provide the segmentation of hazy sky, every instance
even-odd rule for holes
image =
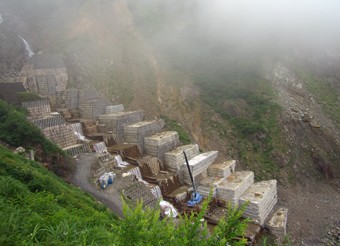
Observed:
[[[272,55],[276,57],[284,56],[289,52],[309,55],[313,52],[320,54],[332,49],[337,54],[340,50],[340,0],[227,0],[174,0],[165,2],[161,0],[144,0],[148,10],[154,4],[162,6],[160,10],[169,16],[167,24],[162,25],[156,32],[149,34],[155,45],[166,51],[175,61],[183,59],[183,64],[191,63],[195,66],[201,62],[202,67],[212,64],[222,64],[227,64],[232,61],[243,62],[256,62],[259,56],[265,56]],[[139,2],[140,7],[143,3]]]
[[[230,31],[235,37],[235,41],[239,38],[247,38],[260,39],[273,37],[287,39],[287,41],[301,40],[308,42],[310,38],[321,40],[326,40],[340,37],[340,0],[283,0],[243,0],[231,1],[227,0],[203,1],[198,1],[197,12],[197,17],[199,24],[207,30],[210,35],[218,35],[222,36]]]

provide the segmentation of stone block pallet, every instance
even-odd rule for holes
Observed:
[[[103,130],[106,131],[112,131],[116,136],[116,141],[117,143],[121,143],[123,142],[124,130],[124,126],[127,125],[136,123],[142,121],[144,118],[144,111],[140,110],[138,111],[119,112],[108,114],[100,115],[99,118],[99,124],[104,125]]]
[[[124,138],[125,142],[130,143],[137,144],[139,148],[141,153],[144,153],[144,137],[150,136],[161,131],[161,130],[165,125],[165,124],[164,120],[160,119],[160,120],[147,121],[143,121],[139,122],[129,125],[124,126]]]
[[[240,204],[245,204],[243,203],[249,202],[243,215],[245,217],[251,218],[254,222],[263,225],[268,215],[271,211],[277,201],[277,180],[271,180],[265,181],[257,182],[251,185],[242,195],[239,200]]]
[[[192,175],[197,185],[199,184],[200,180],[204,179],[207,175],[207,170],[210,165],[214,162],[217,157],[218,153],[218,151],[211,151],[209,152],[203,153],[196,156],[189,160],[188,159],[190,169],[192,173]],[[191,185],[191,181],[190,177],[186,164],[183,163],[182,167],[183,173],[183,182],[188,185]]]
[[[177,172],[182,166],[185,162],[185,157],[184,159],[183,151],[185,151],[188,158],[188,159],[192,159],[194,157],[199,154],[199,149],[197,144],[188,144],[190,145],[186,145],[180,146],[173,150],[164,154],[165,160],[165,168],[170,171]]]
[[[179,137],[177,132],[173,131],[166,131],[164,132],[157,133],[155,134],[144,138],[144,144],[145,154],[151,155],[157,157],[161,160],[164,160],[164,154],[170,150],[176,147],[179,143]]]
[[[237,204],[239,199],[244,192],[253,184],[254,180],[254,173],[251,171],[242,171],[240,172],[235,172],[233,173],[228,177],[220,183],[218,184],[217,189],[218,198],[225,201],[230,202],[234,205],[236,205]]]
[[[143,203],[143,207],[147,207],[152,208],[156,207],[158,200],[152,193],[150,189],[143,182],[139,181],[135,182],[134,182],[127,186],[123,188],[122,193],[126,198],[130,199],[133,203],[137,203],[138,201],[142,201]]]
[[[212,197],[215,197],[217,194],[217,189],[218,185],[225,179],[222,177],[215,177],[209,176],[200,181],[200,185],[197,187],[197,191],[201,193],[204,197],[208,197],[211,189],[212,193]]]
[[[212,164],[208,169],[208,175],[211,176],[221,177],[225,178],[235,171],[236,161],[237,160],[229,160],[222,163]]]
[[[280,207],[272,214],[271,218],[267,221],[265,226],[269,231],[269,232],[277,237],[282,239],[286,234],[288,232],[286,232],[288,213],[288,209],[286,208]]]
[[[89,146],[85,144],[78,144],[76,145],[70,146],[63,149],[67,154],[73,157],[79,155],[81,153],[85,153],[89,151]]]
[[[51,111],[50,107],[49,102],[48,100],[40,100],[36,101],[32,101],[24,102],[21,105],[27,109],[31,117],[40,117],[49,116],[51,115]]]
[[[124,105],[120,104],[118,105],[111,105],[106,107],[105,109],[105,113],[107,114],[111,114],[119,112],[123,112],[125,109],[124,110]]]

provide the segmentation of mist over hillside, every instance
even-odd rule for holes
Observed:
[[[229,71],[235,69],[249,68],[261,64],[264,58],[277,60],[294,55],[300,58],[308,59],[313,58],[324,58],[325,56],[338,55],[340,51],[339,47],[340,33],[337,26],[340,21],[339,15],[340,5],[337,1],[267,1],[263,0],[259,1],[173,1],[167,3],[156,1],[140,1],[136,3],[130,0],[130,7],[136,18],[136,25],[145,29],[146,37],[162,52],[166,53],[175,63],[179,63],[192,71],[198,70],[206,72]]]
[[[128,110],[144,108],[148,117],[163,116],[182,127],[191,137],[192,142],[198,143],[204,149],[217,149],[223,157],[239,159],[241,168],[255,170],[257,180],[277,178],[287,207],[292,207],[292,214],[296,220],[291,221],[292,235],[297,238],[311,237],[327,224],[338,222],[338,218],[322,216],[324,211],[333,211],[328,207],[323,207],[322,198],[330,202],[332,196],[339,197],[340,177],[340,76],[340,2],[336,0],[319,1],[315,0],[276,0],[240,1],[222,0],[174,0],[170,1],[154,0],[0,0],[0,12],[2,20],[0,24],[0,78],[2,82],[14,81],[26,59],[24,44],[18,35],[24,37],[35,52],[56,53],[63,54],[69,76],[68,87],[95,87],[113,103],[123,103]],[[305,220],[305,206],[314,210],[309,222]]]

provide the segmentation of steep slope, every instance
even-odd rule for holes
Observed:
[[[293,98],[297,92],[277,81],[288,78],[275,78],[275,63],[285,56],[292,60],[304,60],[300,64],[304,64],[305,57],[292,55],[281,50],[275,50],[275,45],[255,43],[256,49],[247,43],[242,45],[243,50],[236,49],[235,43],[210,40],[209,36],[197,29],[197,24],[206,25],[195,15],[198,5],[191,1],[178,2],[170,5],[156,1],[134,3],[126,0],[106,1],[57,1],[27,3],[21,0],[10,2],[1,2],[12,30],[25,34],[36,50],[59,52],[64,53],[70,76],[70,86],[84,87],[97,86],[112,102],[123,103],[130,109],[144,108],[149,115],[165,115],[179,122],[203,148],[217,149],[226,156],[241,159],[242,165],[256,169],[260,179],[275,176],[286,184],[300,179],[301,170],[308,175],[318,177],[321,172],[327,177],[339,178],[336,167],[339,157],[335,154],[340,146],[334,138],[339,124],[326,115],[322,118],[330,125],[327,137],[317,137],[319,130],[314,127],[306,129],[300,124],[290,127],[284,115],[288,106],[286,98]],[[336,74],[337,68],[335,64],[332,68],[318,64],[319,71],[326,71],[337,89],[339,82]],[[291,154],[290,146],[299,141],[304,147],[314,142],[307,152],[305,147],[297,148]],[[299,107],[308,108],[308,102],[303,100],[294,102]],[[14,8],[19,3],[27,7],[26,11]],[[338,102],[336,91],[333,102],[334,111]],[[317,115],[323,115],[324,107],[318,107]],[[313,78],[314,74],[307,71],[308,76]],[[207,30],[207,34],[213,34],[213,30]],[[317,105],[319,97],[313,97]],[[293,142],[284,140],[291,138]],[[307,97],[307,91],[302,93]]]
[[[217,149],[223,156],[239,159],[242,167],[254,170],[258,179],[273,177],[278,178],[286,204],[292,211],[289,228],[294,238],[305,236],[310,237],[319,233],[318,229],[339,219],[332,217],[337,206],[332,206],[333,196],[338,200],[340,175],[339,108],[339,53],[335,50],[317,53],[305,46],[284,46],[287,40],[279,37],[267,38],[263,44],[252,39],[259,27],[255,25],[255,32],[240,33],[235,39],[232,35],[237,28],[233,22],[209,28],[209,15],[204,15],[203,19],[196,15],[200,1],[174,1],[170,3],[156,0],[140,1],[121,0],[109,1],[91,0],[58,1],[22,0],[0,1],[5,24],[28,40],[35,51],[64,53],[70,76],[70,85],[79,87],[96,86],[114,103],[124,103],[128,109],[145,109],[148,115],[164,115],[178,122],[203,149]],[[301,209],[308,206],[311,210],[319,206],[311,222],[306,220]],[[6,62],[17,69],[16,62],[21,60],[19,53],[13,51]],[[224,40],[215,40],[215,33],[225,33]],[[330,205],[324,206],[322,200],[328,200]],[[17,42],[12,34],[13,45]],[[328,184],[335,183],[335,187]]]
[[[115,217],[111,214],[107,212],[105,207],[99,204],[93,199],[74,187],[72,187],[37,163],[12,153],[7,149],[0,145],[0,196],[1,218],[0,227],[2,232],[0,238],[0,244],[5,245],[38,244],[61,244],[68,245],[93,243],[91,244],[106,244],[111,241],[113,244],[113,234],[109,232]]]

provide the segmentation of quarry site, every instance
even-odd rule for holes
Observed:
[[[25,89],[44,97],[40,100],[24,102],[22,104],[29,112],[29,120],[41,130],[47,138],[55,143],[78,161],[77,168],[73,181],[77,185],[97,198],[119,215],[122,216],[120,198],[121,194],[133,203],[141,201],[145,207],[155,208],[160,199],[170,202],[180,213],[195,211],[185,204],[190,198],[193,188],[185,162],[183,151],[186,153],[197,190],[206,199],[211,191],[214,202],[205,219],[212,224],[217,224],[222,215],[221,210],[226,209],[228,201],[234,206],[240,204],[249,203],[243,216],[252,220],[247,236],[250,242],[254,243],[259,234],[264,228],[279,239],[283,240],[287,233],[288,209],[278,205],[277,180],[254,182],[254,173],[250,171],[236,171],[237,160],[227,160],[216,162],[218,151],[209,151],[201,153],[198,144],[180,145],[179,137],[177,132],[164,130],[165,124],[163,119],[146,119],[144,110],[130,111],[125,111],[123,105],[109,105],[92,89],[66,89],[68,75],[60,56],[52,54],[38,54],[31,57],[20,73],[18,80]],[[8,94],[15,94],[15,91],[9,91]],[[200,209],[198,204],[194,209]]]
[[[227,207],[228,202],[234,206],[248,203],[244,216],[251,219],[247,232],[247,237],[250,243],[255,243],[257,238],[265,231],[273,235],[280,241],[287,235],[287,221],[289,221],[289,211],[284,201],[279,202],[277,180],[254,182],[254,171],[237,171],[237,160],[228,160],[216,161],[218,151],[201,152],[197,144],[181,145],[177,132],[164,130],[165,124],[163,119],[147,119],[143,110],[131,111],[125,111],[123,105],[110,105],[93,89],[77,89],[67,88],[67,73],[61,57],[54,54],[38,54],[31,57],[23,68],[14,87],[7,90],[7,95],[14,95],[10,100],[15,103],[15,94],[19,88],[41,95],[43,99],[21,103],[29,112],[29,120],[41,130],[45,136],[77,160],[77,169],[72,181],[83,190],[90,193],[104,204],[112,209],[117,215],[122,216],[120,196],[122,195],[133,203],[142,201],[144,207],[155,208],[160,200],[168,201],[181,213],[187,213],[194,210],[186,205],[193,190],[183,153],[187,155],[197,190],[207,199],[211,191],[214,202],[205,217],[208,222],[213,225],[217,224]],[[199,209],[198,205],[193,209]]]
[[[183,1],[180,6],[172,7],[162,16],[154,6],[164,6],[156,1],[135,3],[129,0],[74,2],[69,5],[63,0],[58,0],[54,12],[44,5],[40,14],[25,16],[25,10],[13,11],[11,4],[0,0],[0,100],[25,109],[28,114],[27,119],[71,158],[72,162],[54,166],[46,158],[40,165],[54,172],[68,183],[89,194],[123,220],[122,198],[132,207],[141,202],[144,209],[160,209],[160,220],[171,216],[175,221],[181,216],[200,212],[205,199],[211,198],[204,220],[211,232],[231,207],[246,205],[241,219],[249,219],[245,235],[248,245],[340,245],[340,106],[340,53],[336,49],[308,54],[308,47],[299,39],[294,40],[294,48],[283,45],[289,38],[285,36],[275,36],[280,41],[272,47],[259,38],[262,31],[261,25],[254,20],[254,27],[260,34],[252,40],[252,31],[241,33],[228,22],[231,39],[218,41],[223,26],[210,26],[203,10],[191,1]],[[0,139],[0,144],[35,161],[42,151],[9,146]],[[42,21],[40,25],[32,27],[36,20]],[[240,42],[238,34],[248,41]],[[36,13],[33,6],[27,13]]]

